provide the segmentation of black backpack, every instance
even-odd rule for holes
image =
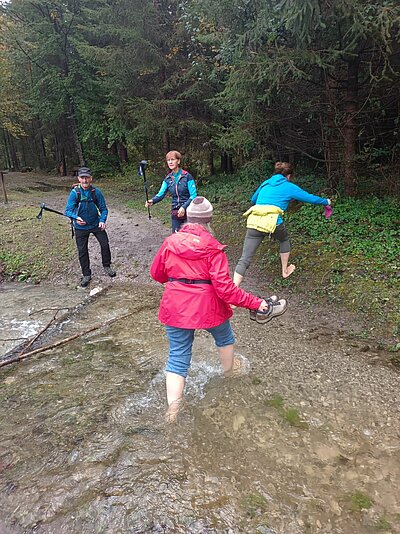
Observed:
[[[92,199],[99,213],[100,213],[99,205],[98,202],[96,194],[96,188],[92,186],[90,186],[90,191]],[[81,201],[81,196],[80,185],[76,183],[73,187],[74,192],[75,191],[77,198],[77,203],[78,205]]]

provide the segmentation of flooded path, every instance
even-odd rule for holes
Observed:
[[[19,363],[0,368],[0,534],[136,534],[157,533],[190,534],[215,533],[238,534],[368,534],[400,531],[400,400],[398,371],[382,364],[379,351],[351,335],[352,319],[332,307],[319,307],[292,295],[288,313],[262,326],[249,320],[247,310],[235,310],[233,325],[238,341],[237,350],[247,365],[247,373],[233,379],[223,379],[211,337],[203,332],[196,335],[193,364],[186,392],[187,404],[178,425],[167,425],[162,418],[166,408],[164,375],[167,341],[156,316],[162,288],[148,282],[148,264],[167,230],[160,224],[145,225],[145,216],[129,214],[111,204],[110,238],[114,246],[116,270],[126,269],[115,280],[106,280],[99,275],[97,250],[94,246],[94,285],[106,289],[93,296],[75,287],[79,274],[75,263],[67,273],[69,282],[51,285],[1,284],[0,336],[3,354],[44,327],[60,307],[59,323],[46,332],[43,343],[56,342],[116,318],[114,323]],[[131,242],[135,256],[116,239],[118,232]],[[257,290],[249,276],[248,287]]]
[[[0,387],[1,428],[0,447],[0,517],[12,533],[134,533],[161,532],[194,533],[291,533],[324,532],[344,533],[395,532],[399,527],[400,468],[398,375],[384,368],[370,366],[346,353],[345,343],[337,341],[334,361],[328,344],[317,349],[318,341],[303,339],[302,351],[294,334],[292,346],[287,343],[290,319],[278,319],[268,330],[247,320],[247,312],[238,312],[233,324],[240,340],[238,351],[251,367],[244,376],[223,380],[211,338],[203,332],[196,337],[194,365],[187,389],[187,406],[179,425],[166,425],[162,419],[165,409],[164,366],[167,344],[162,327],[155,318],[160,294],[158,287],[116,284],[103,295],[88,300],[54,337],[63,338],[88,327],[88,317],[93,324],[131,313],[127,318],[54,350],[2,369]],[[281,335],[286,339],[284,351],[278,344]]]

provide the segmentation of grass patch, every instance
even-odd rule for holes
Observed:
[[[75,244],[71,237],[70,231],[67,219],[62,221],[50,216],[40,221],[36,220],[37,209],[29,207],[18,207],[11,210],[0,208],[0,260],[3,273],[8,279],[38,283],[64,268],[66,262],[70,263],[76,254]]]
[[[300,414],[297,409],[292,408],[288,408],[290,409],[283,410],[282,415],[283,418],[292,426],[299,428],[307,428],[308,426],[306,422],[301,419]]]
[[[256,377],[255,376],[252,380],[252,384],[256,386],[262,384],[262,380],[260,378]]]
[[[302,419],[298,410],[294,408],[284,408],[284,401],[283,396],[277,395],[269,399],[265,399],[265,405],[275,408],[283,419],[290,425],[299,428],[308,428],[308,424]]]
[[[382,517],[378,519],[376,523],[376,528],[381,531],[391,532],[392,530],[392,525],[383,517]]]
[[[367,510],[371,508],[373,501],[370,497],[360,491],[356,491],[348,496],[348,498],[350,503],[350,507],[352,512],[359,512],[363,510]]]
[[[253,518],[257,515],[265,513],[267,509],[267,501],[264,496],[263,496],[258,492],[253,492],[246,495],[243,499],[243,506],[246,510],[246,514],[250,517]]]
[[[270,399],[267,399],[265,402],[266,405],[269,406],[273,407],[277,409],[282,409],[284,405],[284,400],[282,396],[278,395],[277,395]]]

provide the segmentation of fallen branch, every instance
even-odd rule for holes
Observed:
[[[71,308],[69,307],[65,307],[61,308],[45,308],[33,311],[28,314],[29,317],[33,317],[32,316],[45,311],[56,311],[56,312],[64,310],[68,310]]]
[[[12,359],[0,362],[0,368],[10,364],[18,362],[23,360],[33,355],[43,352],[47,351],[65,344],[77,338],[87,334],[101,328],[108,326],[113,323],[117,321],[138,313],[139,309],[134,311],[126,314],[109,320],[103,323],[94,326],[82,332],[77,333],[72,336],[34,350],[27,353],[20,353],[20,355]]]
[[[22,358],[21,357],[44,332],[48,329],[55,320],[58,312],[56,312],[53,317],[44,328],[37,333],[27,344],[20,352],[18,356],[20,360]]]

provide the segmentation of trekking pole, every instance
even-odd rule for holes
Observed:
[[[0,172],[2,185],[4,195],[4,199],[6,204],[8,203],[8,199],[5,185],[4,174],[7,174],[7,172],[2,171]]]
[[[70,219],[71,228],[72,238],[74,237],[73,220],[61,212],[48,207],[47,207],[45,203],[41,203],[40,206],[40,211],[36,217],[39,220],[41,220],[43,216],[43,210],[47,211],[66,217]]]
[[[146,160],[142,160],[139,165],[138,172],[138,176],[143,176],[144,183],[144,187],[147,203],[149,200],[147,182],[145,173],[145,169],[147,165],[147,161]],[[149,220],[151,219],[150,206],[147,207],[148,211],[148,214]]]

